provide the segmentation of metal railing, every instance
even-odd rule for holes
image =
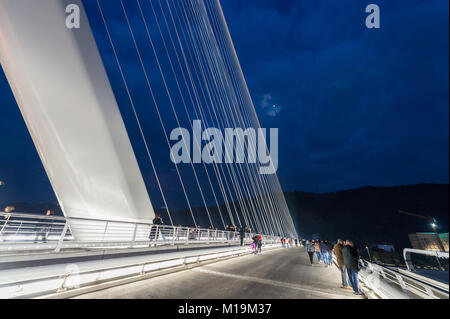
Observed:
[[[239,232],[226,231],[214,229],[206,229],[177,226],[155,225],[148,223],[138,223],[118,221],[71,218],[14,213],[4,213],[0,218],[0,251],[49,250],[59,251],[68,248],[118,248],[156,246],[169,244],[214,243],[221,243],[240,242],[241,237]],[[279,242],[280,237],[263,235],[263,240],[268,243]],[[245,243],[251,242],[253,233],[245,233],[244,238]]]
[[[403,251],[403,255],[408,269],[410,271],[414,271],[416,267],[413,262],[412,257],[413,253],[414,254],[425,256],[430,256],[436,258],[436,261],[439,266],[440,269],[443,269],[448,271],[448,266],[449,252],[432,251],[428,250],[422,250],[409,248],[405,248]],[[443,265],[441,265],[440,259],[443,259],[447,262]]]
[[[199,253],[191,252],[187,252],[182,256],[172,257],[163,260],[133,261],[121,260],[114,264],[106,264],[99,263],[94,267],[83,268],[76,264],[70,264],[63,268],[56,268],[51,272],[32,272],[26,276],[9,278],[5,281],[0,283],[0,299],[7,298],[29,298],[55,294],[55,298],[59,296],[64,298],[84,293],[80,288],[87,288],[91,291],[103,288],[97,286],[108,282],[115,281],[115,285],[123,284],[118,280],[129,278],[126,283],[145,278],[161,271],[176,271],[188,269],[206,263],[218,261],[228,258],[236,257],[251,253],[251,249],[248,247],[229,248],[218,251],[205,252],[203,249]],[[281,243],[264,245],[265,249],[273,249],[280,248]]]
[[[387,299],[449,299],[448,284],[446,290],[441,286],[435,285],[432,280],[427,280],[427,278],[419,279],[397,270],[388,268],[384,266],[372,263],[362,259],[360,259],[361,270],[359,274],[359,278],[366,286],[377,294],[380,298]]]
[[[374,293],[378,298],[385,299],[448,299],[449,295],[448,284],[446,288],[440,284],[438,285],[432,280],[425,279],[421,280],[403,272],[391,269],[381,265],[373,263],[363,259],[359,259],[360,270],[358,275],[360,283],[361,281],[367,289]],[[338,266],[336,257],[333,253],[333,260],[336,267]]]

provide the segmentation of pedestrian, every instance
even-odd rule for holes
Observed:
[[[329,250],[328,246],[325,241],[321,241],[319,245],[320,249],[320,254],[321,252],[322,259],[326,267],[329,267],[329,259],[330,255],[329,254]]]
[[[313,265],[313,261],[315,250],[314,243],[312,243],[308,241],[305,242],[305,243],[308,255],[309,255],[309,257],[311,265]]]
[[[326,243],[328,247],[329,257],[329,266],[332,266],[333,264],[333,247],[334,247],[332,243],[327,240]]]
[[[317,241],[313,241],[314,243],[315,250],[318,260],[319,265],[322,261],[322,258],[320,248],[320,242],[318,239]]]
[[[240,237],[240,244],[242,247],[244,243],[245,233],[245,228],[243,227],[242,226],[239,233]]]
[[[334,255],[336,256],[336,260],[337,266],[341,273],[341,277],[342,283],[341,288],[348,288],[347,272],[345,266],[343,254],[344,242],[342,239],[338,238],[336,244],[333,248]]]
[[[260,254],[262,251],[262,235],[259,235],[258,237],[257,248]]]
[[[155,213],[155,217],[153,220],[153,224],[151,227],[150,235],[149,238],[151,242],[152,240],[157,241],[159,236],[159,232],[160,232],[162,227],[164,224],[164,223],[160,215],[160,213]]]
[[[357,251],[354,246],[354,242],[347,240],[345,246],[342,251],[345,265],[347,271],[348,279],[349,283],[353,290],[356,295],[360,295],[362,294],[359,289],[359,281],[358,277],[359,267],[359,255]]]
[[[259,239],[258,235],[255,234],[252,238],[252,243],[251,247],[252,245],[253,252],[256,256],[257,253],[258,243],[258,237]]]

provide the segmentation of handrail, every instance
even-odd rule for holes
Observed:
[[[432,281],[424,281],[399,271],[394,270],[381,265],[370,262],[364,259],[359,259],[359,264],[361,269],[358,275],[360,281],[364,283],[367,288],[373,292],[380,298],[384,299],[391,298],[399,299],[406,298],[437,299],[449,299],[448,285],[444,290],[441,284],[437,285]],[[337,266],[336,256],[333,253],[333,260],[335,265]]]
[[[408,295],[411,298],[436,299],[449,299],[448,289],[445,290],[429,281],[423,281],[395,270],[381,265],[375,264],[363,259],[360,259],[360,264],[365,272],[364,276],[359,275],[362,280],[370,289],[378,291],[383,291],[387,286],[380,283],[389,284],[390,292],[397,290],[402,293],[400,299]]]
[[[3,213],[3,221],[0,214],[0,251],[49,250],[59,251],[64,248],[137,247],[170,244],[210,243],[233,242],[240,241],[241,232],[209,229],[162,225],[156,225],[149,223],[80,218],[74,217],[66,218],[58,216],[47,216],[18,213]],[[263,235],[264,240],[272,242],[279,241],[279,237],[272,235]],[[246,232],[243,239],[246,243],[250,241],[253,234]],[[71,226],[76,226],[77,233],[73,233]]]
[[[449,258],[449,252],[445,252],[429,250],[422,250],[409,248],[405,248],[403,251],[404,260],[405,260],[407,267],[409,271],[414,271],[415,268],[412,262],[411,258],[411,254],[418,254],[436,257],[437,258]]]

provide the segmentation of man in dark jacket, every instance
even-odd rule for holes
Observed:
[[[354,242],[347,240],[345,246],[342,250],[342,253],[347,273],[350,286],[353,288],[355,294],[360,295],[361,293],[359,290],[358,271],[359,273],[359,256],[357,251],[354,247]]]
[[[151,226],[150,236],[149,237],[150,241],[157,241],[159,236],[159,232],[162,232],[162,234],[164,230],[163,227],[164,223],[160,215],[160,213],[155,213],[155,217],[153,220],[153,226]]]
[[[240,244],[242,247],[244,243],[245,233],[245,228],[243,227],[242,226],[239,233],[240,237]]]

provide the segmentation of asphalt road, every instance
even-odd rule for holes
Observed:
[[[163,276],[140,281],[83,295],[75,298],[100,298],[104,299],[115,298],[156,299],[170,298],[179,299],[247,299],[334,299],[363,298],[354,295],[352,291],[340,288],[340,273],[335,266],[327,268],[322,264],[310,265],[307,253],[303,248],[292,248],[288,249],[278,249],[265,252],[259,255],[249,255]]]

